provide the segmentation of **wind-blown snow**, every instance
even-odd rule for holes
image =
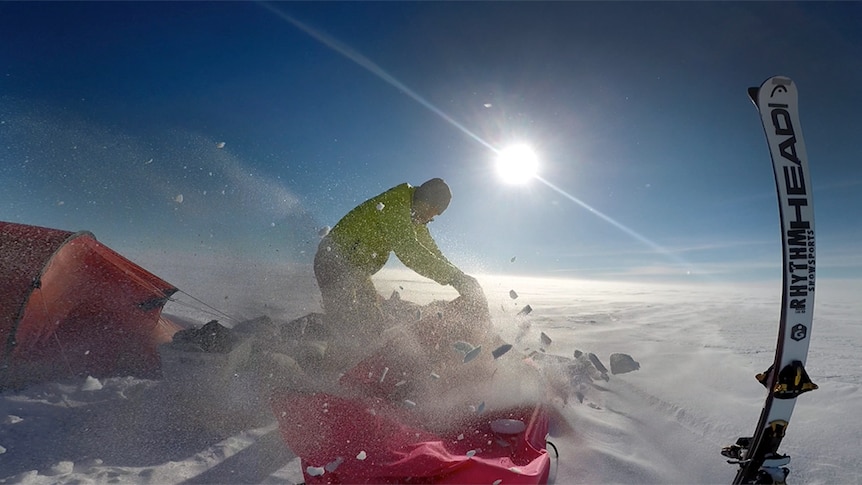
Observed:
[[[765,392],[752,376],[770,365],[778,315],[779,283],[729,288],[707,286],[618,283],[489,276],[479,278],[487,294],[496,326],[515,351],[544,346],[547,352],[570,357],[575,349],[595,353],[607,364],[610,353],[628,353],[642,365],[639,371],[611,377],[586,390],[582,404],[576,399],[557,403],[566,422],[554,425],[551,439],[560,451],[556,483],[729,483],[736,469],[719,454],[720,448],[753,431]],[[22,391],[0,393],[0,483],[42,484],[69,483],[297,483],[303,481],[299,461],[283,444],[271,416],[252,412],[244,419],[227,418],[181,396],[181,390],[162,382],[131,378],[85,379],[41,384]],[[793,456],[791,480],[796,483],[859,483],[857,445],[862,426],[854,417],[861,407],[858,315],[860,308],[858,283],[819,281],[808,373],[821,389],[801,396],[781,450]],[[319,297],[309,267],[237,264],[188,258],[170,261],[163,257],[138,261],[193,296],[236,318],[247,319],[262,315],[285,321],[319,309]],[[398,271],[388,271],[375,280],[386,297],[396,288],[403,298],[420,303],[457,296],[453,291]],[[239,407],[254,405],[252,384],[240,382],[226,391]],[[211,317],[197,311],[193,300],[191,306],[171,304],[166,311],[182,320],[205,321]],[[527,316],[517,315],[527,304],[534,310]],[[550,343],[540,341],[542,331],[550,338]]]

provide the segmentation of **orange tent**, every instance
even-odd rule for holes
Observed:
[[[4,222],[0,222],[0,388],[18,386],[28,383],[73,376],[91,375],[97,377],[128,375],[143,377],[159,377],[161,372],[157,346],[168,341],[180,327],[160,316],[167,300],[177,289],[100,243],[88,231],[72,232]]]

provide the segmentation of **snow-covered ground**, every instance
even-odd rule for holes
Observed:
[[[588,391],[583,403],[571,399],[561,412],[574,432],[552,438],[560,452],[556,483],[729,483],[736,470],[719,454],[720,448],[753,431],[765,392],[752,376],[770,365],[778,315],[779,283],[732,287],[601,282],[480,275],[499,333],[512,340],[519,331],[516,312],[530,304],[529,331],[519,347],[538,346],[540,331],[552,338],[548,352],[570,357],[575,349],[595,353],[607,363],[611,352],[629,353],[642,365],[638,372],[612,376],[610,381]],[[270,416],[252,415],[245,419],[228,418],[196,407],[163,382],[115,377],[40,384],[22,391],[0,393],[0,483],[44,484],[129,483],[301,483],[300,461],[285,447]],[[855,416],[862,407],[862,365],[858,356],[859,283],[820,281],[808,373],[821,389],[800,397],[782,449],[793,457],[791,480],[796,483],[862,483],[858,470],[858,441],[862,426]],[[240,321],[262,315],[286,321],[319,309],[318,293],[308,267],[168,257],[150,254],[131,258],[193,296]],[[398,287],[403,298],[422,303],[456,296],[453,291],[392,269],[375,280],[384,296]],[[165,311],[181,320],[207,321],[199,303],[184,297],[191,305],[170,304]],[[242,402],[243,393],[255,393],[245,382],[232,389],[235,409],[252,402]]]

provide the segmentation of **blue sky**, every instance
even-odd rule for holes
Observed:
[[[858,109],[862,104],[862,3],[442,2],[368,3],[2,3],[0,16],[0,219],[75,230],[88,229],[116,249],[225,250],[263,259],[307,262],[315,252],[318,227],[331,225],[356,204],[396,184],[443,176],[455,194],[449,210],[429,226],[446,254],[466,270],[580,278],[740,280],[780,278],[780,245],[773,177],[760,122],[745,90],[776,74],[791,76],[799,85],[801,118],[814,182],[820,278],[860,277],[862,149],[855,140],[862,129]],[[530,143],[540,155],[540,177],[617,222],[616,226],[537,180],[523,186],[502,185],[493,171],[494,150],[517,141]]]

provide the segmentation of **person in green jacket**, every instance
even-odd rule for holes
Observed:
[[[383,267],[392,253],[406,266],[417,273],[442,285],[452,285],[463,298],[484,301],[484,296],[476,279],[464,273],[445,257],[435,243],[427,227],[434,217],[443,213],[451,200],[451,189],[441,178],[434,178],[417,187],[405,183],[392,188],[362,203],[342,218],[320,242],[314,261],[314,271],[322,296],[324,312],[344,337],[353,338],[359,346],[373,342],[388,325],[379,307],[380,297],[370,278]]]

